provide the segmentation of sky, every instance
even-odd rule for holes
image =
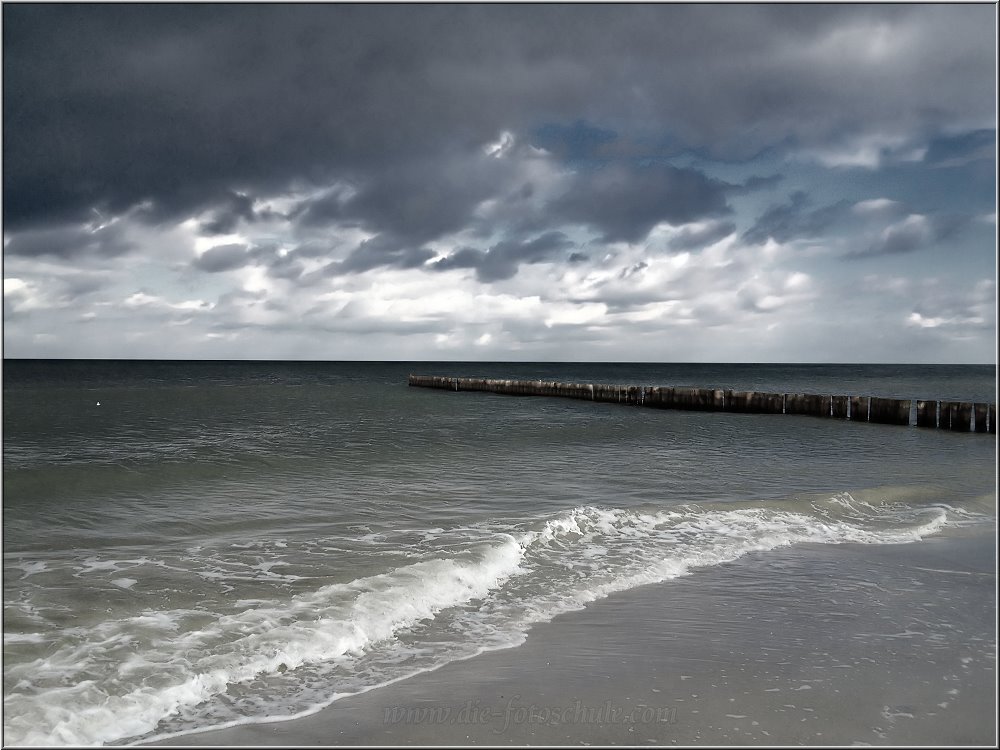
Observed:
[[[989,363],[996,361],[996,5],[940,5],[452,5],[59,5],[3,4],[3,197],[4,357],[203,359]]]

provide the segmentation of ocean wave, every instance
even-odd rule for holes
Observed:
[[[5,679],[16,686],[5,698],[5,739],[16,745],[95,744],[189,732],[195,728],[301,715],[344,695],[360,692],[457,659],[523,642],[530,627],[614,593],[731,562],[746,555],[801,543],[895,544],[917,541],[946,527],[950,515],[945,507],[865,499],[843,493],[786,503],[715,503],[646,511],[584,504],[556,514],[515,522],[496,520],[475,528],[447,530],[448,545],[428,559],[350,581],[331,584],[285,598],[234,597],[233,611],[155,610],[89,627],[68,628],[52,636],[43,655],[7,665]],[[445,530],[435,526],[418,532],[422,544],[433,544]],[[37,645],[38,639],[12,635],[5,643]],[[304,690],[306,677],[325,686],[323,690]],[[240,702],[226,697],[235,685],[242,690]],[[117,578],[112,584],[140,587],[129,579]],[[99,560],[87,560],[88,570],[103,569]],[[107,565],[108,575],[116,575],[119,566]],[[454,543],[465,534],[466,547]]]
[[[148,733],[183,706],[195,706],[225,691],[230,684],[249,682],[261,674],[286,672],[306,664],[340,658],[392,637],[397,630],[434,616],[439,611],[486,595],[518,570],[523,550],[511,536],[504,541],[461,559],[440,559],[417,563],[385,574],[321,588],[307,595],[222,616],[197,630],[170,637],[188,612],[160,612],[71,632],[69,642],[45,658],[8,666],[8,679],[31,681],[41,675],[53,675],[67,685],[30,693],[13,693],[5,698],[5,735],[9,743],[20,745],[97,744]],[[115,678],[92,678],[102,657],[115,657],[116,647],[133,645],[141,627],[156,629],[161,635],[149,641],[146,650],[116,662]],[[117,695],[110,691],[123,684],[132,688]]]

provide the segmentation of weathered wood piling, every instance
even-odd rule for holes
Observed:
[[[784,412],[784,394],[772,394],[753,391],[740,391],[726,390],[724,410],[743,413],[771,413],[780,414]]]
[[[974,406],[974,422],[973,429],[975,432],[984,433],[988,432],[988,423],[989,405],[981,403],[976,403]]]
[[[786,394],[784,398],[785,408],[785,413],[828,417],[831,413],[832,396],[825,396],[810,394]]]
[[[848,419],[849,413],[849,397],[845,396],[832,396],[831,400],[832,404],[831,417],[841,419]]]
[[[939,402],[935,401],[917,400],[916,425],[920,427],[933,428],[938,428],[938,414]]]
[[[971,428],[971,424],[973,409],[973,405],[965,402],[941,402],[940,422],[939,425],[942,429],[948,429],[954,431],[968,432]]]
[[[911,407],[911,400],[907,400],[871,397],[870,402],[869,421],[887,424],[908,425]]]
[[[469,378],[417,375],[410,374],[408,382],[410,386],[459,391],[482,391],[510,395],[563,397],[609,403],[627,404],[663,409],[764,414],[782,414],[803,415],[896,425],[909,425],[912,401],[908,399],[820,394],[789,394],[683,387],[572,383],[554,381]],[[915,406],[915,426],[956,431],[996,434],[996,403],[917,400]]]
[[[870,397],[851,396],[849,399],[849,419],[852,421],[868,421],[869,407]]]

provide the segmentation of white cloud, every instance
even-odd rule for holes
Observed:
[[[212,248],[229,245],[246,245],[249,241],[246,236],[238,233],[233,234],[206,236],[197,236],[194,240],[193,245],[196,253],[199,257]]]
[[[130,309],[151,308],[167,311],[192,312],[207,312],[214,308],[215,304],[200,300],[186,300],[179,302],[171,302],[158,296],[139,291],[132,294],[122,302],[123,306]]]
[[[791,272],[787,277],[784,283],[784,288],[790,291],[804,290],[808,288],[811,282],[809,275],[801,272]]]
[[[996,285],[993,280],[985,279],[978,281],[968,291],[960,291],[943,285],[939,279],[926,279],[915,291],[917,301],[916,308],[906,318],[906,325],[926,329],[946,328],[952,332],[968,332],[974,330],[996,330]]]
[[[833,168],[854,167],[872,170],[877,169],[887,160],[916,162],[924,158],[926,146],[914,144],[910,135],[877,133],[867,133],[845,139],[841,143],[805,148],[792,155],[796,158],[809,161],[816,161],[824,166]]]
[[[43,296],[35,285],[20,278],[4,278],[4,309],[5,315],[13,315],[38,309],[42,309],[48,306]]]
[[[906,320],[909,324],[918,326],[922,328],[936,328],[955,321],[943,318],[926,317],[916,312],[912,312]]]
[[[5,278],[3,282],[4,295],[12,295],[26,292],[29,289],[28,284],[21,279],[17,278]]]
[[[123,301],[123,305],[130,308],[141,307],[149,305],[153,305],[161,303],[161,300],[157,297],[140,292],[136,292]]]
[[[815,40],[807,52],[812,56],[839,66],[847,65],[854,66],[878,65],[897,57],[916,42],[912,27],[897,23],[873,22],[867,19],[861,22],[847,23],[833,27],[831,31]]]
[[[484,153],[495,158],[500,158],[506,155],[510,152],[514,145],[515,141],[513,134],[508,131],[503,131],[496,142],[488,144],[484,147]]]
[[[864,215],[876,215],[894,212],[900,209],[902,204],[896,201],[886,198],[877,198],[857,202],[852,206],[852,210],[856,213]]]
[[[548,306],[549,311],[544,321],[545,326],[549,328],[564,325],[580,325],[599,322],[603,319],[607,312],[607,306],[601,303],[579,304],[562,304],[556,303]]]

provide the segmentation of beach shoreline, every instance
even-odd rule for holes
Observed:
[[[317,713],[295,720],[250,724],[163,739],[153,745],[567,745],[828,744],[995,745],[995,534],[961,530],[908,545],[801,545],[748,555],[734,562],[613,595],[533,628],[522,646],[486,653],[361,694],[342,698]]]

